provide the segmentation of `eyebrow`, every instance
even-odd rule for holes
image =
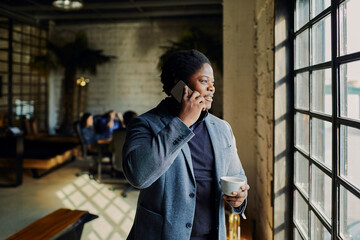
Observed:
[[[215,80],[215,78],[212,78],[206,75],[202,75],[199,77],[206,77],[206,78]]]

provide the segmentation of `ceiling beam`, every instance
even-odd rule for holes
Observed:
[[[91,3],[84,3],[84,6],[80,9],[85,10],[91,10],[96,9],[100,10],[105,9],[123,9],[155,7],[180,7],[184,6],[205,5],[222,5],[222,0],[186,0],[182,1],[143,1],[121,2],[113,2]],[[58,9],[51,5],[39,5],[37,6],[27,6],[7,7],[10,9],[16,11],[46,11]]]
[[[14,18],[18,20],[27,22],[35,24],[38,24],[38,19],[37,19],[32,16],[27,15],[25,14],[21,14],[10,10],[9,11],[7,7],[2,4],[0,4],[0,15],[2,15],[10,18]]]
[[[96,14],[78,14],[74,13],[63,15],[36,15],[35,18],[39,20],[71,20],[94,19],[134,19],[145,18],[164,17],[187,16],[214,15],[218,15],[222,14],[222,9],[218,10],[201,10],[167,11],[148,12],[126,13],[110,13],[104,14],[100,13]]]

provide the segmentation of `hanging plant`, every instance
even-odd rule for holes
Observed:
[[[87,71],[92,74],[96,74],[97,66],[108,62],[116,57],[112,56],[104,55],[101,50],[91,49],[88,44],[88,40],[84,32],[78,32],[75,37],[74,41],[69,42],[62,44],[56,44],[50,41],[47,42],[48,53],[43,55],[39,55],[32,57],[31,64],[32,69],[37,70],[43,77],[48,77],[50,70],[59,66],[64,69],[64,75],[62,81],[60,123],[58,131],[62,133],[72,131],[72,125],[75,119],[74,108],[76,81],[77,70],[83,72]]]

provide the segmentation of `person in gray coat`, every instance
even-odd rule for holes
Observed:
[[[234,136],[230,126],[227,122],[209,113],[212,104],[215,91],[213,70],[208,58],[197,50],[186,50],[174,53],[164,64],[162,68],[161,79],[163,86],[163,91],[169,96],[160,102],[158,106],[134,119],[128,128],[126,139],[123,149],[123,168],[124,174],[130,183],[140,191],[134,223],[127,239],[166,240],[221,240],[226,239],[226,230],[224,208],[224,201],[231,205],[234,212],[239,213],[245,218],[244,212],[249,185],[245,184],[241,191],[233,192],[233,196],[226,196],[221,192],[220,177],[225,176],[236,176],[246,178],[238,155]],[[184,92],[180,103],[171,96],[171,90],[180,79],[188,85],[184,87]]]

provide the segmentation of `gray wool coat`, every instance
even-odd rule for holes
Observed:
[[[133,120],[128,129],[126,140],[123,149],[123,168],[124,174],[130,183],[140,190],[135,219],[131,230],[128,239],[155,240],[183,240],[190,239],[195,210],[196,196],[196,183],[193,171],[191,155],[187,142],[195,135],[174,113],[170,103],[172,99],[166,98],[155,108]],[[214,151],[215,161],[216,182],[219,182],[221,176],[245,176],[238,154],[232,130],[227,122],[216,117],[209,113],[205,120]],[[226,232],[224,206],[220,184],[216,188],[216,202],[218,210],[218,240],[226,239]],[[235,212],[243,214],[246,202],[238,208],[234,208]]]

